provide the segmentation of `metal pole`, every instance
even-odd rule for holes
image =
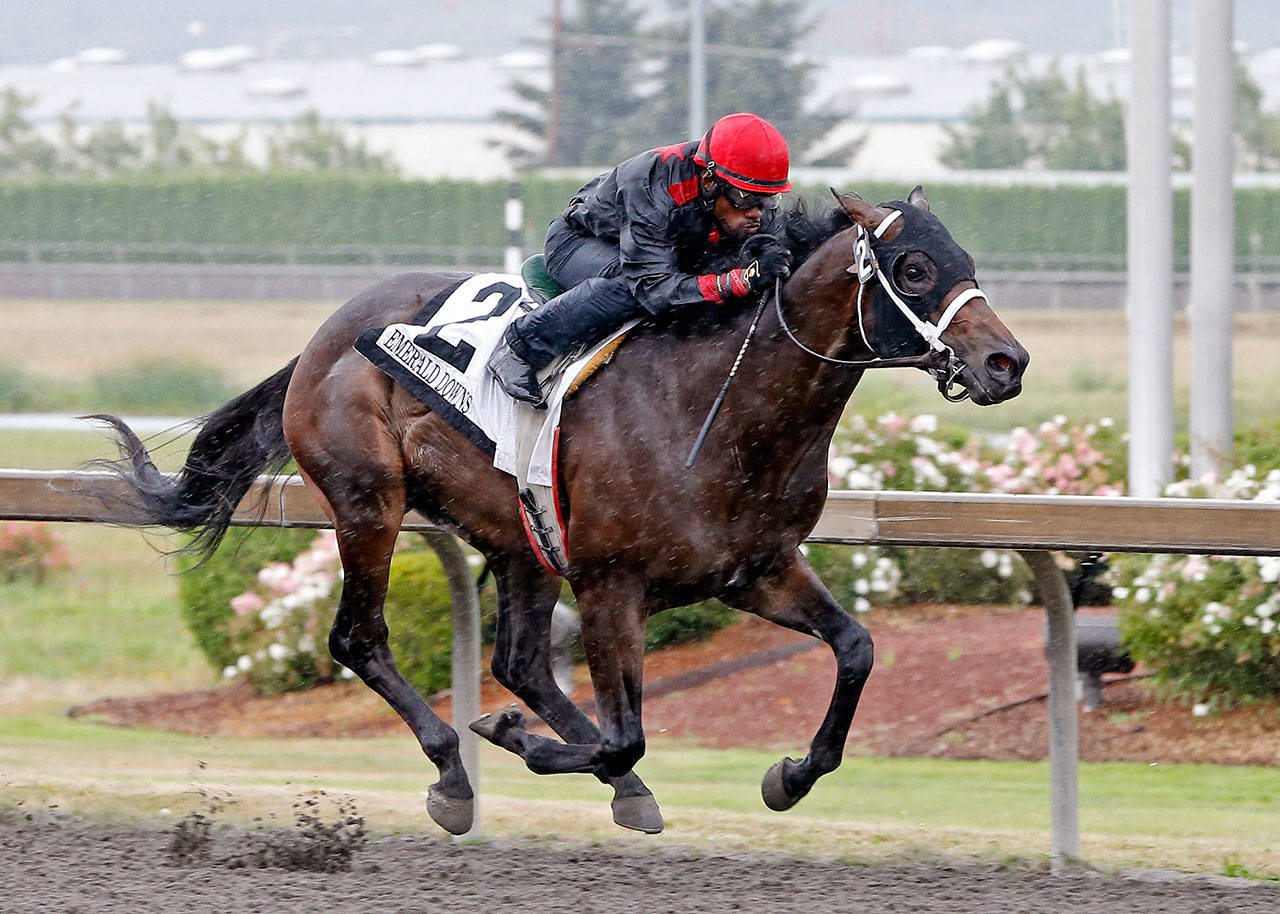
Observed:
[[[706,73],[705,56],[705,0],[690,0],[690,22],[689,41],[690,45],[689,98],[689,114],[688,135],[690,139],[699,138],[706,132],[706,98],[705,77]]]
[[[449,585],[452,602],[452,721],[459,738],[460,755],[475,795],[474,817],[471,829],[457,838],[461,839],[479,837],[481,827],[479,736],[469,729],[469,724],[480,716],[480,636],[479,599],[476,584],[461,548],[453,535],[443,531],[426,531],[422,534],[440,558]]]
[[[1171,21],[1169,0],[1130,0],[1128,27],[1131,52],[1129,109],[1126,127],[1128,158],[1127,226],[1128,282],[1127,311],[1129,330],[1129,475],[1131,495],[1157,497],[1172,477],[1173,424],[1172,391],[1172,230],[1170,72]]]
[[[1048,639],[1046,647],[1050,669],[1049,700],[1049,744],[1051,788],[1051,868],[1054,873],[1062,872],[1070,862],[1079,858],[1078,768],[1078,725],[1076,691],[1078,672],[1074,609],[1064,574],[1048,551],[1023,551],[1022,555],[1034,574],[1048,620]]]
[[[520,196],[521,186],[519,181],[514,180],[509,183],[509,194],[504,206],[504,225],[508,234],[507,246],[504,251],[504,272],[511,274],[519,274],[523,258],[522,250],[524,214],[522,201]]]
[[[1189,316],[1191,343],[1190,425],[1192,477],[1213,473],[1221,478],[1231,465],[1233,424],[1232,383],[1233,296],[1234,288],[1233,107],[1234,103],[1233,0],[1195,0],[1193,29],[1195,78],[1194,97],[1193,187],[1191,205],[1191,260]]]

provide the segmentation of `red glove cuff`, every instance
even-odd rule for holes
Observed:
[[[697,276],[697,281],[699,289],[704,299],[710,302],[718,304],[723,301],[723,294],[720,288],[719,276],[715,274],[705,274]]]
[[[698,286],[703,297],[708,301],[719,304],[723,302],[726,297],[742,297],[751,293],[750,285],[745,276],[746,270],[742,268],[737,268],[721,274],[704,274],[697,277]]]

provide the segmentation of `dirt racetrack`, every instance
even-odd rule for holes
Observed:
[[[197,865],[173,864],[167,852],[172,832],[84,827],[60,822],[31,822],[10,818],[0,823],[0,910],[14,914],[100,912],[179,912],[183,914],[341,911],[371,912],[592,912],[662,914],[669,912],[928,912],[1152,912],[1273,912],[1280,909],[1280,886],[1255,880],[1177,876],[1150,871],[1113,877],[1085,871],[1056,877],[1042,871],[977,864],[911,864],[860,866],[765,857],[707,855],[670,849],[654,852],[500,842],[464,846],[425,836],[401,836],[372,841],[354,855],[350,872],[320,873],[235,864],[245,834],[225,831],[214,839],[207,859]]]

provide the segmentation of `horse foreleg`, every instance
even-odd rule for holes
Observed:
[[[803,559],[797,553],[796,560],[781,570],[763,578],[749,591],[725,598],[733,605],[788,628],[817,636],[831,646],[837,663],[836,685],[827,712],[805,758],[800,760],[786,758],[772,766],[766,774],[762,786],[764,802],[772,809],[780,811],[791,807],[807,794],[819,777],[836,769],[842,761],[845,742],[861,693],[872,667],[874,645],[866,629],[843,610]]]
[[[328,642],[332,657],[352,670],[399,714],[416,736],[425,754],[438,768],[441,780],[429,788],[427,806],[430,816],[451,834],[465,834],[472,826],[475,798],[460,756],[458,736],[430,707],[398,671],[387,642],[388,629],[383,614],[391,556],[403,512],[403,495],[397,497],[394,485],[379,495],[346,492],[347,498],[328,496],[334,510],[344,576],[341,600]]]
[[[498,628],[492,664],[495,677],[546,722],[566,743],[596,746],[602,741],[600,730],[562,691],[554,680],[549,649],[551,618],[561,581],[530,562],[493,565],[499,588]],[[615,778],[597,770],[597,778],[614,788],[615,795],[611,805],[614,821],[620,826],[650,833],[663,831],[663,819],[652,794],[633,770]],[[494,738],[501,727],[506,748],[519,753],[533,771],[545,770],[557,752],[553,741],[524,732],[510,714],[490,721]]]

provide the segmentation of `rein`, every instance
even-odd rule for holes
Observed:
[[[884,274],[872,249],[867,231],[861,224],[855,224],[854,263],[846,271],[856,275],[859,283],[857,306],[859,332],[868,348],[875,350],[867,339],[863,322],[863,290],[873,277],[878,278],[883,289],[929,346],[923,355],[859,360],[837,359],[815,351],[800,341],[786,321],[781,305],[781,278],[775,278],[774,307],[781,327],[790,341],[805,353],[823,362],[854,370],[878,368],[919,368],[928,372],[936,381],[940,394],[949,402],[961,402],[970,395],[965,390],[952,394],[951,389],[966,366],[939,337],[962,307],[975,298],[986,298],[985,293],[976,288],[965,290],[950,303],[936,325],[917,316],[902,300],[890,278]],[[686,471],[692,468],[754,336],[768,299],[763,296],[729,373],[702,426],[685,463]],[[895,209],[873,232],[878,239],[902,213]]]

